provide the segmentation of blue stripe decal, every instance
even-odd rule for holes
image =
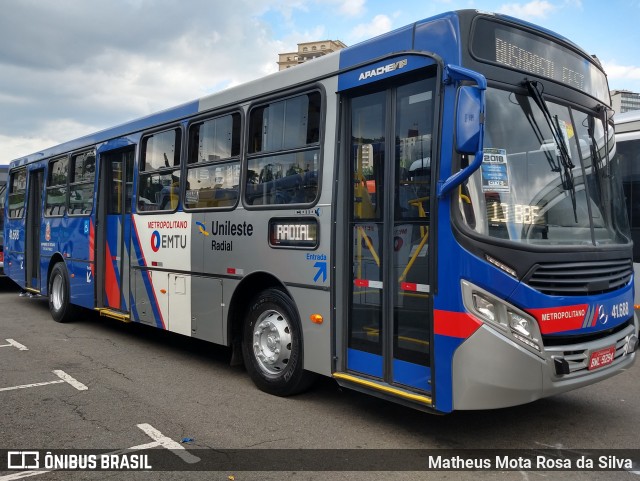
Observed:
[[[348,349],[347,356],[347,368],[350,370],[355,371],[377,377],[382,378],[383,374],[383,360],[382,356],[369,353],[353,349]]]
[[[123,223],[123,236],[124,240],[123,245],[123,259],[127,259],[128,271],[128,282],[125,282],[125,278],[121,281],[123,286],[122,293],[122,297],[121,301],[123,306],[122,310],[128,312],[130,305],[129,300],[131,288],[131,279],[130,272],[131,258],[130,254],[131,248],[131,216],[125,215]],[[127,285],[129,292],[124,292],[125,285]]]
[[[155,295],[152,288],[150,279],[147,271],[142,271],[141,275],[153,314],[155,323],[157,328],[165,329],[161,316]],[[134,220],[132,232],[132,242],[136,256],[137,263],[139,266],[146,267],[146,262],[142,253],[141,247],[139,243],[137,228]],[[132,303],[132,310],[134,306]]]
[[[448,336],[434,335],[435,357],[435,383],[437,391],[435,398],[435,408],[440,411],[445,412],[450,412],[453,410],[452,393],[452,363],[454,354],[456,350],[465,340]]]
[[[416,364],[396,359],[393,360],[393,372],[394,382],[413,387],[426,391],[430,391],[431,390],[430,386],[431,372],[429,367]]]
[[[131,260],[136,262],[137,266],[146,267],[146,263],[144,258],[142,254],[141,247],[139,243],[138,235],[137,234],[137,230],[134,225],[133,234],[131,237],[134,251],[136,258]]]
[[[148,295],[150,300],[150,304],[152,308],[155,323],[158,328],[164,329],[164,327],[158,305],[157,304],[157,300],[153,291],[150,278],[148,272],[150,271],[146,271],[142,273],[142,278]]]
[[[132,297],[131,304],[131,319],[135,322],[136,322],[140,323],[139,318],[140,320],[138,312],[136,308],[135,302],[133,302],[133,298]]]

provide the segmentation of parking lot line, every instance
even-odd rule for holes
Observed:
[[[106,454],[118,454],[129,453],[132,451],[139,451],[161,447],[168,449],[189,464],[193,464],[199,462],[200,458],[189,453],[185,448],[175,441],[170,438],[165,436],[152,426],[146,423],[136,425],[140,429],[153,439],[154,441],[124,449],[113,451]],[[23,471],[0,476],[0,481],[12,481],[48,473],[55,470],[39,470],[37,471]],[[59,383],[65,381],[54,381],[54,383]]]
[[[88,390],[87,386],[81,383],[71,376],[61,370],[54,370],[53,373],[59,377],[64,381],[68,383],[74,387],[78,390],[82,391],[83,390]]]
[[[0,481],[13,481],[17,480],[50,472],[51,471],[23,471],[3,476],[0,476]]]
[[[28,348],[20,343],[19,343],[13,339],[4,339],[10,344],[6,344],[0,345],[0,347],[15,347],[22,351],[26,351],[29,349]]]
[[[61,370],[54,370],[53,373],[60,378],[58,380],[14,386],[10,387],[0,388],[0,392],[3,391],[8,391],[43,386],[53,384],[67,383],[69,384],[78,390],[86,390],[89,388],[87,386],[81,383],[71,376]]]
[[[144,423],[136,425],[150,437],[159,443],[163,447],[170,450],[188,464],[193,464],[199,462],[200,458],[191,454],[181,445],[172,439],[165,436],[149,424]]]
[[[6,391],[22,389],[30,388],[53,384],[58,384],[63,383],[66,381],[59,379],[61,380],[57,380],[45,382],[35,383],[10,387],[0,388],[0,391]]]

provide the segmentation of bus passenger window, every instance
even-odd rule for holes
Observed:
[[[76,215],[87,214],[91,213],[93,205],[94,182],[95,176],[95,152],[92,151],[72,156],[72,162],[69,192],[69,214]]]
[[[180,129],[174,129],[158,133],[143,138],[142,158],[140,164],[140,170],[138,190],[138,211],[160,211],[175,210],[178,204],[179,194],[180,168]]]
[[[210,208],[227,208],[235,206],[238,196],[240,173],[240,166],[239,157],[240,153],[241,119],[240,114],[236,113],[192,124],[189,130],[189,151],[187,177],[183,202],[186,209]]]
[[[321,114],[321,96],[318,91],[279,101],[253,109],[250,114],[248,159],[245,196],[245,202],[249,205],[309,204],[315,201],[318,194],[318,175],[320,158]]]
[[[60,216],[64,215],[66,208],[67,176],[68,176],[68,157],[64,157],[49,162],[49,169],[47,181],[45,216]]]
[[[26,187],[26,170],[24,169],[10,173],[8,204],[8,218],[22,218],[24,214],[25,195]]]

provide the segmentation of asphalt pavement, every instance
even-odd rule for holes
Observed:
[[[394,467],[404,459],[411,468],[413,454],[442,453],[449,462],[459,462],[450,455],[482,452],[492,459],[503,450],[519,449],[554,458],[589,456],[604,449],[640,449],[640,368],[637,364],[627,371],[600,384],[514,408],[489,411],[456,412],[443,416],[421,412],[342,388],[330,379],[322,378],[307,393],[284,399],[264,394],[254,386],[242,367],[230,366],[230,349],[133,323],[127,324],[97,316],[93,311],[83,311],[75,322],[62,325],[51,320],[46,299],[25,297],[9,280],[1,279],[0,290],[0,451],[38,452],[56,454],[116,453],[131,447],[135,453],[150,453],[155,461],[160,455],[171,471],[77,471],[45,470],[24,478],[19,470],[8,470],[0,463],[0,481],[16,479],[52,480],[83,479],[201,479],[226,481],[300,479],[360,480],[391,479],[564,479],[640,479],[640,466],[622,466],[615,471],[572,470],[560,472],[529,469],[527,465],[500,469],[466,469],[412,471],[379,469],[387,457]],[[189,471],[208,464],[213,453],[231,459],[219,470]],[[346,463],[353,462],[353,470],[324,471],[320,466],[338,466],[341,458]],[[270,464],[269,471],[250,470],[252,461]],[[363,470],[370,461],[372,471]]]

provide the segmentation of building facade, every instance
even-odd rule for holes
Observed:
[[[623,113],[634,110],[640,110],[640,94],[636,93],[626,90],[614,90],[609,93],[611,93],[612,107],[616,113]]]
[[[298,45],[298,50],[295,52],[280,53],[278,62],[279,70],[283,70],[315,58],[321,56],[340,50],[346,47],[344,43],[338,40],[322,40],[324,41],[319,41],[300,43]]]

